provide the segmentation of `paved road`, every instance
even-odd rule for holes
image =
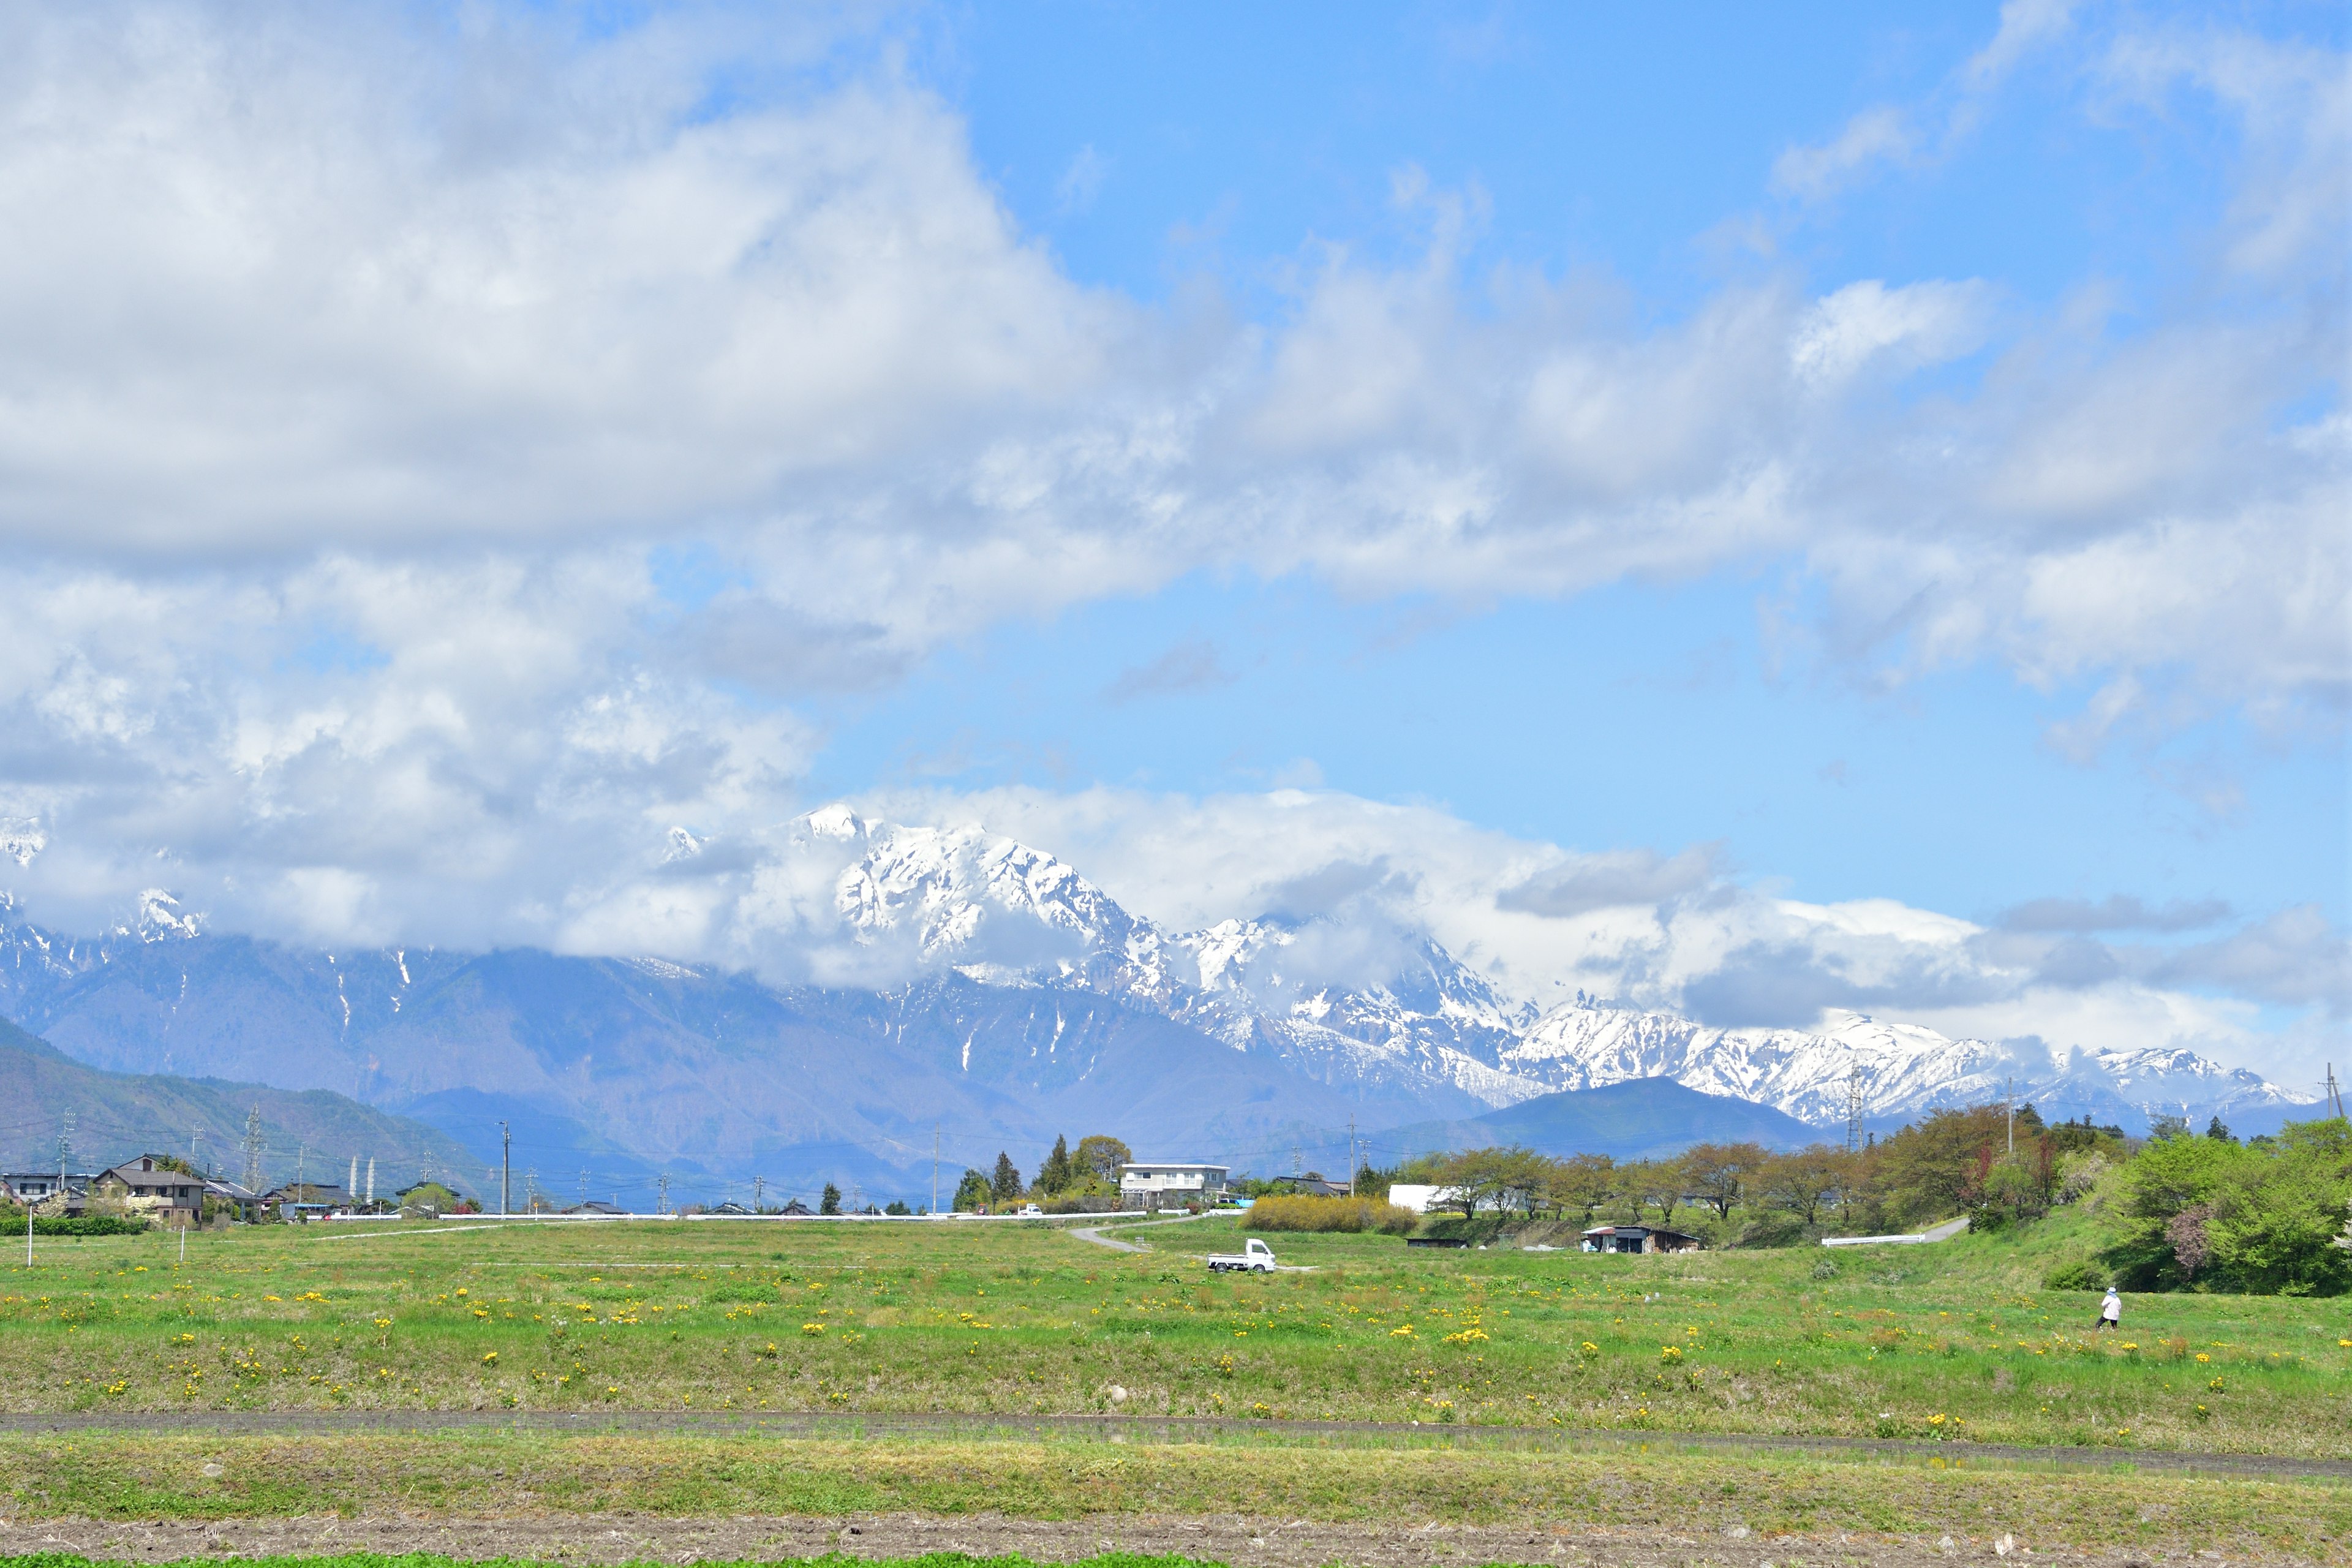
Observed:
[[[1075,1238],[1118,1251],[1131,1253],[1148,1252],[1154,1249],[1104,1235],[1105,1226],[1073,1228],[1066,1233]],[[1189,1215],[1169,1219],[1149,1221],[1119,1226],[1122,1232],[1162,1226],[1181,1224],[1213,1215],[1212,1211],[1199,1215]]]
[[[2279,1479],[2313,1478],[2352,1483],[2352,1462],[2282,1456],[2187,1453],[2137,1449],[2010,1446],[1959,1442],[1921,1443],[1856,1437],[1583,1430],[1546,1427],[1166,1416],[808,1413],[375,1411],[144,1413],[110,1412],[0,1415],[0,1434],[90,1432],[373,1434],[495,1430],[593,1435],[676,1433],[712,1436],[761,1436],[843,1439],[906,1437],[1170,1444],[1211,1443],[1223,1438],[1320,1438],[1338,1446],[1376,1447],[1402,1443],[1546,1450],[1675,1451],[1742,1454],[1794,1453],[1961,1462],[1983,1459],[2061,1469],[2136,1469]]]

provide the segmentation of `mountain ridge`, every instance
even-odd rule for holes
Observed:
[[[1424,932],[1366,931],[1330,920],[1262,915],[1177,932],[1129,911],[1057,857],[978,826],[898,826],[832,805],[785,825],[782,869],[821,903],[790,917],[871,959],[866,984],[767,984],[747,973],[653,957],[578,957],[520,948],[468,954],[418,946],[327,952],[212,931],[160,890],[100,939],[66,939],[18,921],[0,927],[0,1009],[78,1059],[114,1070],[222,1072],[430,1112],[481,1154],[495,1103],[548,1132],[548,1155],[637,1182],[663,1171],[730,1181],[761,1166],[807,1178],[822,1168],[856,1182],[927,1184],[933,1129],[949,1160],[973,1164],[1076,1131],[1123,1131],[1143,1153],[1253,1161],[1340,1129],[1458,1122],[1556,1093],[1655,1079],[1842,1131],[1853,1106],[1871,1122],[1996,1096],[2008,1079],[2048,1114],[2143,1123],[2152,1114],[2284,1116],[2299,1100],[2275,1085],[2179,1049],[2100,1054],[1963,1039],[1850,1013],[1821,1031],[1719,1028],[1584,996],[1542,1010],[1507,994]],[[673,856],[700,856],[709,843],[680,829],[668,836]]]

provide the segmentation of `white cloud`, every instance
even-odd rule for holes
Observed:
[[[1816,146],[1795,146],[1785,150],[1775,161],[1771,178],[1775,189],[1803,199],[1821,200],[1851,184],[1862,173],[1880,163],[1900,163],[1909,159],[1916,148],[1918,136],[1904,111],[1883,104],[1855,114],[1833,139]]]
[[[1602,278],[1465,273],[1481,200],[1402,177],[1396,204],[1427,228],[1424,254],[1399,268],[1319,250],[1271,324],[1193,298],[1158,312],[1071,282],[993,198],[950,108],[883,63],[794,77],[840,39],[723,37],[663,20],[609,42],[475,21],[428,37],[394,17],[158,6],[9,12],[0,27],[0,809],[14,844],[43,843],[11,878],[45,919],[86,929],[161,879],[231,930],[761,956],[789,950],[809,889],[764,883],[761,922],[735,913],[761,834],[793,812],[817,738],[791,700],[889,681],[945,639],[1205,570],[1314,574],[1353,595],[1430,594],[1470,603],[1779,563],[1820,594],[1819,647],[1891,678],[1989,658],[2037,683],[2085,680],[2107,693],[2053,740],[2087,755],[2119,729],[2235,704],[2275,727],[2337,723],[2352,697],[2342,505],[2352,454],[2332,376],[2345,357],[2339,289],[2345,100],[2340,57],[2203,35],[2114,47],[2104,68],[2117,113],[2195,91],[2246,128],[2235,205],[2210,241],[2229,279],[2128,331],[2095,310],[1996,320],[1981,280],[1871,279],[1817,293],[1789,271],[1743,279],[1663,318]],[[1780,1008],[1834,993],[1954,1007],[2155,984],[2037,950],[1991,959],[1927,916],[1799,909],[1723,887],[1712,861],[1520,844],[1432,812],[1307,794],[1189,803],[1104,794],[982,800],[994,825],[1055,848],[1161,920],[1202,924],[1340,866],[1387,865],[1381,899],[1528,994],[1574,984],[1737,1005],[1777,971]],[[1823,190],[1930,140],[1889,109],[1786,168],[1788,187]],[[2014,4],[1969,77],[1982,86],[2063,32],[2058,8]],[[660,545],[698,546],[725,566],[716,595],[665,597],[645,561]],[[2198,972],[2266,994],[2332,995],[2243,943]],[[704,93],[714,60],[750,56],[771,71],[724,113]],[[1984,374],[1917,392],[1911,372],[1982,350]],[[714,837],[709,856],[661,868],[676,825]],[[1159,689],[1223,669],[1180,648]]]
[[[1876,360],[1894,358],[1906,369],[1935,364],[1973,351],[1984,339],[1987,288],[1980,283],[1925,282],[1890,289],[1879,279],[1850,284],[1815,303],[1801,319],[1790,355],[1799,379],[1815,384],[1840,382]]]

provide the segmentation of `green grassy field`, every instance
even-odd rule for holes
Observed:
[[[11,1411],[401,1409],[1096,1412],[1549,1426],[1621,1431],[1834,1435],[2352,1458],[2352,1302],[2195,1295],[2131,1298],[2122,1334],[2093,1333],[2094,1297],[2042,1292],[2046,1267],[2084,1244],[2063,1215],[2024,1234],[1911,1248],[1620,1258],[1511,1250],[1411,1251],[1390,1237],[1276,1237],[1283,1258],[1312,1271],[1210,1277],[1196,1258],[1240,1234],[1228,1219],[1139,1232],[1155,1251],[1129,1256],[1083,1244],[1047,1224],[755,1225],[658,1223],[402,1230],[362,1237],[343,1227],[268,1227],[194,1237],[184,1266],[165,1237],[45,1242],[0,1279],[0,1398]]]

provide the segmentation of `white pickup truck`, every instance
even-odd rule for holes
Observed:
[[[1272,1272],[1277,1268],[1276,1257],[1269,1245],[1260,1238],[1251,1237],[1245,1241],[1244,1249],[1240,1254],[1211,1255],[1207,1260],[1212,1271],[1233,1271]]]

